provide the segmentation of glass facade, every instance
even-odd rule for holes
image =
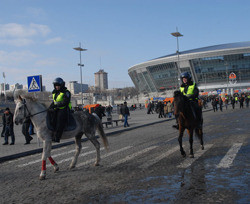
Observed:
[[[221,56],[204,58],[200,58],[191,60],[192,65],[193,64],[198,81],[199,85],[201,83],[220,83],[222,82],[227,83],[228,77],[231,72],[235,73],[237,77],[237,81],[241,83],[242,82],[249,82],[250,78],[250,53],[247,53],[243,54],[227,55]]]
[[[240,54],[236,54],[220,55],[216,56],[216,52],[221,53],[216,51],[201,55],[198,51],[196,54],[197,58],[193,57],[182,59],[180,54],[180,62],[183,62],[180,67],[181,72],[187,71],[193,75],[193,78],[199,86],[205,85],[224,84],[228,84],[228,77],[231,72],[235,73],[237,77],[237,83],[250,83],[250,47],[246,53],[234,52]],[[160,59],[157,64],[145,62],[144,67],[141,63],[137,69],[136,65],[129,73],[130,76],[137,89],[142,93],[149,92],[159,92],[167,90],[175,90],[178,86],[177,63],[176,61],[161,63],[164,58]],[[210,56],[212,57],[200,57],[203,56]],[[224,51],[223,54],[228,53]],[[166,60],[168,57],[166,55]],[[150,66],[146,64],[151,64]]]

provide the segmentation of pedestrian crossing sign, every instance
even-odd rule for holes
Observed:
[[[41,92],[42,90],[42,77],[41,75],[37,75],[35,76],[29,76],[27,77],[28,85],[28,92]]]

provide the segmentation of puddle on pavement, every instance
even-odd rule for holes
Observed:
[[[209,201],[211,199],[210,196],[215,194],[226,199],[230,197],[228,193],[232,192],[231,197],[238,203],[249,203],[249,197],[248,191],[249,187],[249,174],[246,168],[244,174],[241,169],[229,169],[221,170],[213,168],[208,168],[206,159],[202,162],[187,169],[179,170],[176,175],[164,176],[148,177],[139,181],[138,182],[138,189],[130,190],[124,193],[108,196],[107,203],[118,203],[122,202],[129,203],[145,203],[174,202],[180,199],[186,199],[186,201],[194,199],[203,199]]]

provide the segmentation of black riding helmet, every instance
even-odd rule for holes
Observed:
[[[183,78],[187,78],[188,81],[191,81],[191,77],[192,78],[190,74],[188,73],[190,72],[185,72],[181,73],[180,77],[181,81],[181,83]]]
[[[59,87],[61,88],[65,87],[65,83],[63,79],[59,77],[57,78],[53,81],[54,89],[56,85],[57,86],[61,86]]]

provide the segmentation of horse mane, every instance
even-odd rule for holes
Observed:
[[[15,98],[18,98],[19,95],[27,101],[41,104],[44,108],[47,108],[47,106],[46,102],[43,101],[38,98],[41,98],[39,94],[40,93],[36,93],[36,96],[34,93],[30,93],[22,90],[18,90],[15,94]]]

